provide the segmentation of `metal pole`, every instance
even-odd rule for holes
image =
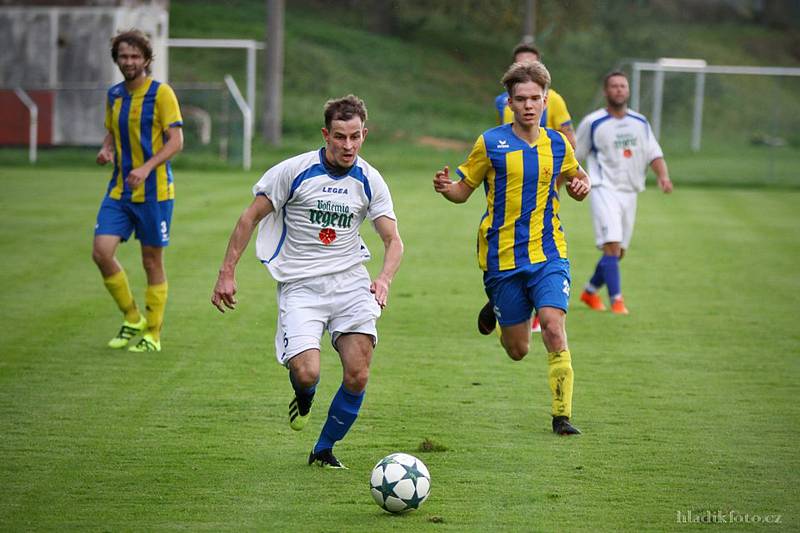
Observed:
[[[248,105],[254,117],[255,116],[256,110],[255,104],[256,94],[256,41],[251,41],[250,45],[247,49],[247,85],[246,89]]]
[[[223,78],[235,102],[239,108],[243,116],[243,168],[248,171],[251,167],[252,137],[253,127],[253,115],[242,95],[232,76],[228,74]]]
[[[266,0],[267,8],[266,34],[267,49],[265,55],[266,60],[265,77],[265,98],[263,128],[264,140],[273,145],[279,145],[281,141],[282,99],[284,40],[284,0]]]
[[[531,44],[535,42],[536,26],[536,0],[526,0],[526,13],[524,19],[524,32],[522,41]]]
[[[654,92],[653,101],[652,122],[652,126],[654,134],[657,139],[660,138],[660,132],[663,97],[664,75],[664,71],[660,69],[655,71],[654,80]]]
[[[691,147],[692,151],[697,152],[700,150],[701,141],[702,121],[704,97],[705,73],[703,72],[698,72],[696,76],[694,107],[693,125]]]
[[[29,160],[32,164],[36,162],[37,158],[38,134],[38,106],[22,88],[16,88],[15,93],[17,96],[27,108],[29,112]]]
[[[638,63],[634,63],[632,67],[632,78],[631,82],[632,86],[630,108],[638,112],[640,108],[640,82],[641,72]]]

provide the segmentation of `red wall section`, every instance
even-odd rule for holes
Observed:
[[[28,109],[16,95],[13,90],[0,90],[0,145],[27,145],[29,140],[29,129],[30,119]],[[29,96],[38,105],[38,131],[37,136],[39,145],[52,145],[52,124],[54,95],[52,91],[27,91]]]

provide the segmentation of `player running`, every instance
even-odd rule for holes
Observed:
[[[630,92],[627,77],[623,72],[614,71],[604,78],[604,92],[608,106],[595,111],[584,118],[578,126],[576,156],[579,161],[586,159],[593,186],[593,192],[590,201],[596,244],[603,252],[594,273],[581,295],[581,300],[592,309],[602,311],[607,309],[597,292],[605,283],[608,288],[611,311],[618,314],[629,314],[622,295],[619,263],[631,243],[636,213],[638,193],[644,190],[647,165],[657,174],[657,182],[663,193],[670,193],[673,188],[661,148],[645,116],[627,108]]]
[[[570,278],[566,241],[559,217],[559,187],[565,183],[568,194],[576,200],[583,200],[590,192],[589,178],[575,159],[572,147],[563,134],[540,126],[540,118],[546,107],[550,74],[540,62],[514,63],[501,79],[510,96],[509,100],[514,116],[513,123],[487,130],[477,140],[466,162],[457,168],[461,181],[451,181],[448,166],[436,173],[433,182],[434,189],[451,202],[463,204],[483,182],[487,199],[487,210],[481,220],[478,233],[478,263],[484,274],[484,285],[489,301],[481,313],[485,327],[494,329],[496,320],[501,330],[501,343],[510,358],[517,361],[525,357],[529,350],[532,311],[537,308],[542,326],[542,338],[548,353],[548,376],[552,397],[552,429],[556,434],[569,435],[581,433],[570,422],[572,406],[573,374],[565,327],[565,317],[568,306]]]
[[[376,322],[387,303],[389,288],[401,262],[403,249],[389,190],[381,174],[358,155],[367,134],[367,110],[362,99],[349,95],[326,103],[324,110],[323,148],[292,157],[270,168],[253,187],[254,200],[242,214],[230,238],[211,301],[222,312],[236,305],[235,268],[257,225],[256,253],[277,283],[278,322],[275,342],[277,361],[288,368],[294,395],[289,407],[289,421],[291,429],[299,431],[307,424],[320,373],[320,343],[324,330],[328,331],[343,366],[343,381],[330,406],[327,419],[307,462],[329,468],[346,468],[333,454],[333,446],[344,437],[357,418],[364,397],[373,350],[377,342]],[[384,244],[383,268],[372,282],[363,263],[371,257],[359,234],[361,223],[369,217]]]

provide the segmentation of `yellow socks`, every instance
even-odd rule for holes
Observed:
[[[146,311],[146,316],[148,324],[148,332],[155,341],[160,340],[160,331],[162,326],[168,289],[168,284],[166,281],[156,285],[148,285],[145,295]]]
[[[569,350],[564,350],[560,352],[552,352],[548,353],[548,379],[553,398],[552,405],[552,416],[571,416],[573,386],[574,377],[571,362],[571,356]]]
[[[105,286],[125,316],[125,321],[132,323],[138,323],[141,319],[139,311],[135,303],[129,284],[127,276],[124,270],[120,271],[108,277],[103,279]]]

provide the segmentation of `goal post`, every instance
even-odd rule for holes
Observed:
[[[674,72],[695,74],[695,92],[694,96],[691,145],[691,149],[696,152],[700,150],[702,130],[702,120],[706,74],[774,76],[800,77],[800,68],[782,67],[729,66],[707,65],[706,61],[701,59],[669,58],[661,58],[655,62],[642,62],[636,61],[632,63],[631,96],[631,108],[639,110],[641,90],[641,72],[653,72],[653,106],[651,116],[651,125],[657,138],[660,134],[663,100],[664,76],[666,72]]]

